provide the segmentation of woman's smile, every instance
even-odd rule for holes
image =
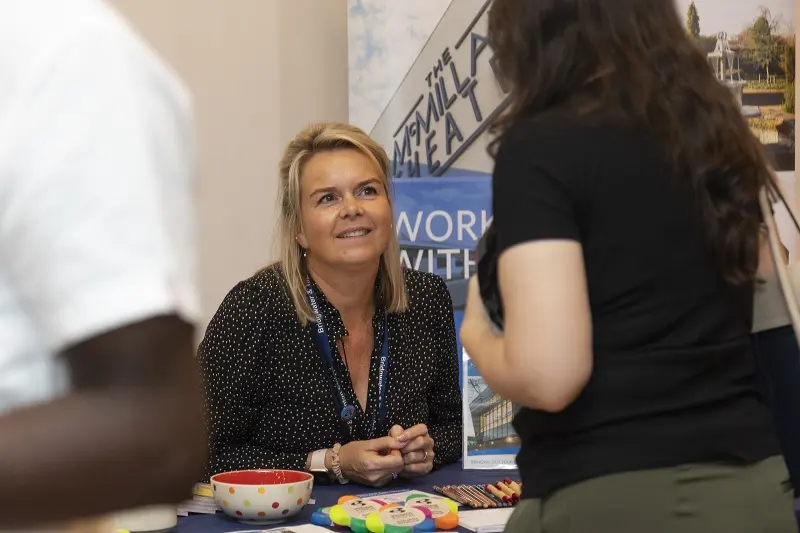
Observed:
[[[364,227],[357,227],[353,228],[350,228],[338,233],[336,236],[337,239],[345,240],[353,242],[358,242],[364,240],[362,239],[371,235],[372,230],[368,228]]]

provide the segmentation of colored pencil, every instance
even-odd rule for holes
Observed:
[[[518,497],[521,496],[521,489],[520,485],[516,482],[507,478],[503,481],[517,494]]]
[[[500,499],[504,502],[510,502],[511,500],[509,496],[498,489],[494,485],[487,484],[485,487],[491,494]]]
[[[479,485],[474,487],[488,497],[497,504],[498,507],[507,507],[513,504],[509,498],[503,499],[490,491],[489,489],[490,485]]]
[[[468,488],[475,496],[479,498],[484,502],[491,507],[497,507],[498,503],[495,498],[494,498],[483,490],[482,490],[480,486],[475,486],[469,485]]]
[[[459,495],[455,493],[447,487],[440,487],[434,486],[434,490],[438,493],[443,495],[452,500],[460,504],[465,505],[471,505],[466,501]]]
[[[483,507],[483,505],[478,502],[473,498],[459,489],[459,486],[447,486],[443,487],[434,487],[434,490],[444,495],[460,504],[475,508]]]
[[[498,505],[493,501],[493,499],[481,493],[479,490],[472,486],[467,485],[462,487],[475,497],[479,501],[480,501],[485,505],[489,507],[494,508]]]
[[[498,489],[506,494],[511,497],[515,496],[515,492],[503,482],[497,482],[495,485]]]
[[[522,490],[522,484],[507,478],[502,481],[483,485],[460,485],[434,486],[434,491],[460,504],[473,508],[480,509],[514,506],[520,497]]]
[[[483,498],[469,487],[468,485],[460,485],[455,488],[461,493],[465,495],[467,499],[473,502],[475,507],[483,508],[485,509],[491,507],[491,503],[487,499]]]

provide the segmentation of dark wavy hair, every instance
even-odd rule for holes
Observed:
[[[760,188],[773,180],[763,146],[751,131],[732,92],[716,78],[704,55],[686,34],[673,0],[493,0],[488,17],[488,38],[495,55],[499,81],[509,88],[509,104],[492,126],[491,155],[495,155],[504,131],[513,123],[553,112],[615,123],[649,133],[664,144],[666,157],[674,163],[677,174],[691,180],[698,208],[723,277],[732,284],[746,284],[755,281],[758,258],[758,242],[762,219],[757,200]]]

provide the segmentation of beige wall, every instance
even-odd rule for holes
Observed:
[[[348,120],[347,8],[345,0],[112,0],[115,4],[182,77],[195,97],[200,143],[201,166],[199,186],[200,246],[200,280],[206,322],[231,286],[274,258],[273,241],[277,187],[276,167],[283,145],[305,124],[321,120]]]

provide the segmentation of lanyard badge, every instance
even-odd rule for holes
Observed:
[[[315,316],[316,322],[312,327],[316,340],[329,373],[335,394],[335,399],[340,410],[340,417],[346,428],[352,439],[352,429],[351,424],[356,412],[356,407],[348,401],[343,387],[336,372],[331,347],[330,337],[327,332],[314,289],[309,276],[307,279],[307,293],[310,305]],[[377,413],[373,412],[370,427],[371,435],[375,435],[385,420],[386,414],[386,394],[388,378],[389,352],[388,325],[388,319],[385,315],[384,328],[378,374],[378,386],[379,404]]]

